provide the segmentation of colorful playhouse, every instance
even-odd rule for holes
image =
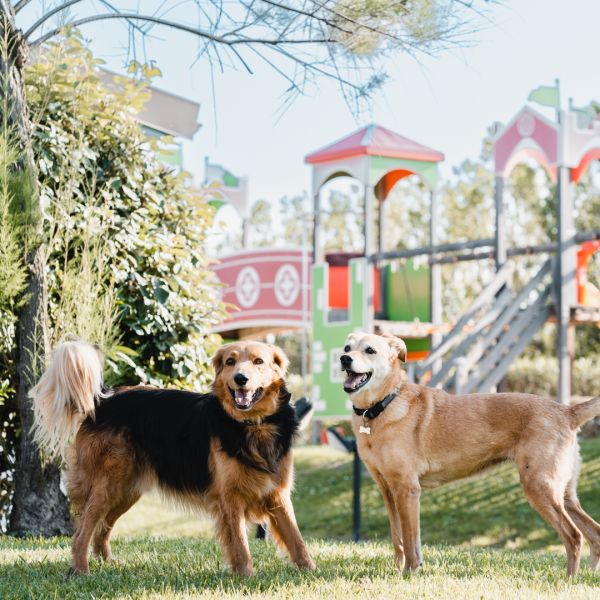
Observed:
[[[547,320],[558,324],[558,369],[560,402],[568,402],[570,393],[570,361],[573,354],[573,328],[579,323],[600,322],[600,292],[586,280],[589,257],[600,248],[600,232],[576,232],[573,223],[573,194],[571,188],[591,161],[600,158],[600,119],[580,128],[575,115],[563,111],[557,124],[526,105],[498,135],[495,142],[496,188],[495,229],[494,238],[440,244],[438,232],[440,215],[436,195],[439,162],[443,160],[443,154],[382,127],[371,124],[305,157],[312,170],[313,209],[306,220],[314,226],[313,248],[249,250],[221,258],[214,270],[224,286],[224,300],[237,308],[216,330],[228,339],[260,337],[270,333],[292,329],[307,331],[311,340],[309,355],[313,399],[318,417],[347,417],[349,407],[341,386],[342,376],[338,360],[348,333],[355,330],[388,332],[405,338],[409,351],[409,377],[457,392],[489,391],[499,384],[509,367]],[[558,183],[557,208],[559,227],[557,242],[536,247],[506,248],[503,185],[513,166],[525,158],[537,160]],[[323,251],[321,192],[325,184],[339,177],[353,177],[364,189],[364,250],[359,256],[340,253],[326,255]],[[385,251],[384,202],[396,183],[411,174],[420,177],[429,195],[430,245],[420,248]],[[493,259],[496,271],[482,293],[454,324],[442,324],[440,264],[447,262]],[[512,289],[513,256],[540,254],[539,269],[521,289]],[[415,267],[414,257],[421,257],[422,267]]]

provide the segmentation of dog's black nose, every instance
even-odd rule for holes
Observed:
[[[237,373],[234,377],[234,379],[235,383],[241,386],[244,386],[248,381],[248,377],[246,376],[242,373]]]
[[[345,354],[340,357],[340,359],[343,368],[351,367],[350,366],[352,362],[352,358],[348,355]]]

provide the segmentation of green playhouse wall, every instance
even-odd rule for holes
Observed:
[[[328,265],[317,265],[313,266],[312,289],[312,318],[313,330],[312,353],[312,367],[313,385],[311,398],[315,406],[315,416],[348,418],[350,408],[347,397],[343,390],[344,373],[341,371],[339,358],[343,351],[346,337],[350,332],[370,329],[370,312],[367,305],[367,285],[371,276],[371,268],[365,259],[354,259],[349,262],[350,290],[349,307],[347,321],[328,322]]]
[[[430,285],[430,267],[426,264],[415,267],[414,260],[410,259],[400,264],[396,262],[385,266],[385,276],[386,284],[384,292],[385,296],[386,318],[391,321],[413,321],[417,319],[422,322],[431,322]],[[405,340],[409,352],[426,351],[430,350],[430,336],[423,338],[410,338]]]

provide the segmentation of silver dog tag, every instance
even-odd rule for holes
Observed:
[[[359,433],[364,433],[368,435],[372,434],[371,433],[371,429],[369,426],[365,426],[361,425],[359,428]]]

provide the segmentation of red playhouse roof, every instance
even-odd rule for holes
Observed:
[[[310,164],[318,164],[361,155],[372,155],[393,158],[431,162],[438,162],[444,160],[444,155],[441,153],[375,124],[371,124],[334,143],[306,156],[304,161]]]

